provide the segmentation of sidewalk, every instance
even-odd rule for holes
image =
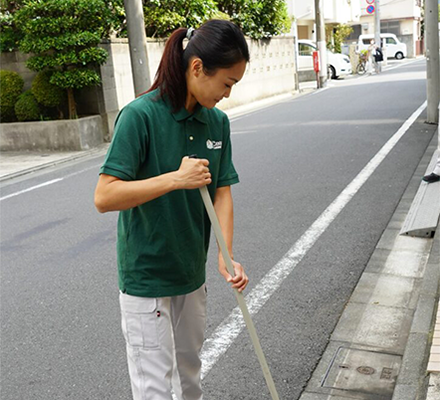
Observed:
[[[20,152],[0,152],[0,182],[2,182],[43,169],[51,167],[60,164],[65,163],[89,156],[97,156],[105,154],[109,145],[107,142],[98,147],[88,150],[83,151],[61,152],[30,152],[26,151]]]

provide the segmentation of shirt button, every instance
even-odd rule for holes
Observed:
[[[192,141],[193,141],[194,137],[193,136],[189,136],[189,140]]]

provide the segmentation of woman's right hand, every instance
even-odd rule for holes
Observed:
[[[176,178],[179,189],[196,189],[210,184],[212,180],[211,179],[211,175],[208,168],[209,162],[207,159],[202,159],[190,158],[187,156],[182,159],[181,164],[179,168],[175,173],[175,178]]]

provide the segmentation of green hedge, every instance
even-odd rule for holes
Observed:
[[[18,121],[22,122],[29,121],[36,121],[41,119],[40,114],[40,108],[36,99],[31,90],[29,90],[20,95],[15,105],[15,113],[17,117]]]
[[[16,72],[7,70],[0,70],[0,118],[1,122],[11,122],[15,120],[15,114],[14,107],[18,97],[22,92],[24,84],[24,80]]]
[[[50,80],[53,74],[53,71],[47,70],[38,73],[34,79],[32,83],[32,92],[35,97],[39,103],[47,107],[58,107],[64,103],[66,98],[65,90],[51,83]]]

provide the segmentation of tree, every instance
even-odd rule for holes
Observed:
[[[77,118],[76,106],[74,98],[74,89],[79,89],[100,84],[100,75],[93,69],[105,62],[108,55],[106,51],[98,46],[101,39],[107,37],[112,23],[110,10],[104,0],[28,0],[15,14],[15,23],[23,35],[20,45],[20,51],[34,54],[27,62],[27,68],[36,71],[53,71],[50,79],[51,83],[67,91],[69,114],[70,119]]]
[[[0,52],[11,52],[17,49],[22,36],[20,32],[17,28],[14,21],[14,14],[19,8],[22,4],[24,0],[16,1],[12,1],[0,0]]]
[[[350,25],[344,24],[338,24],[334,25],[326,25],[326,37],[327,47],[337,53],[341,53],[341,46],[344,40],[352,33],[353,29]]]
[[[168,1],[154,0],[144,2],[144,13],[146,32],[147,37],[167,37],[176,29],[180,27],[190,27],[197,28],[206,21],[213,18],[217,18],[220,16],[216,4],[213,0],[170,0]]]
[[[292,19],[289,17],[286,4],[284,0],[268,0],[264,1],[248,0],[219,0],[218,3],[219,10],[229,15],[232,21],[238,25],[246,35],[254,39],[269,38],[289,31],[291,27]]]

